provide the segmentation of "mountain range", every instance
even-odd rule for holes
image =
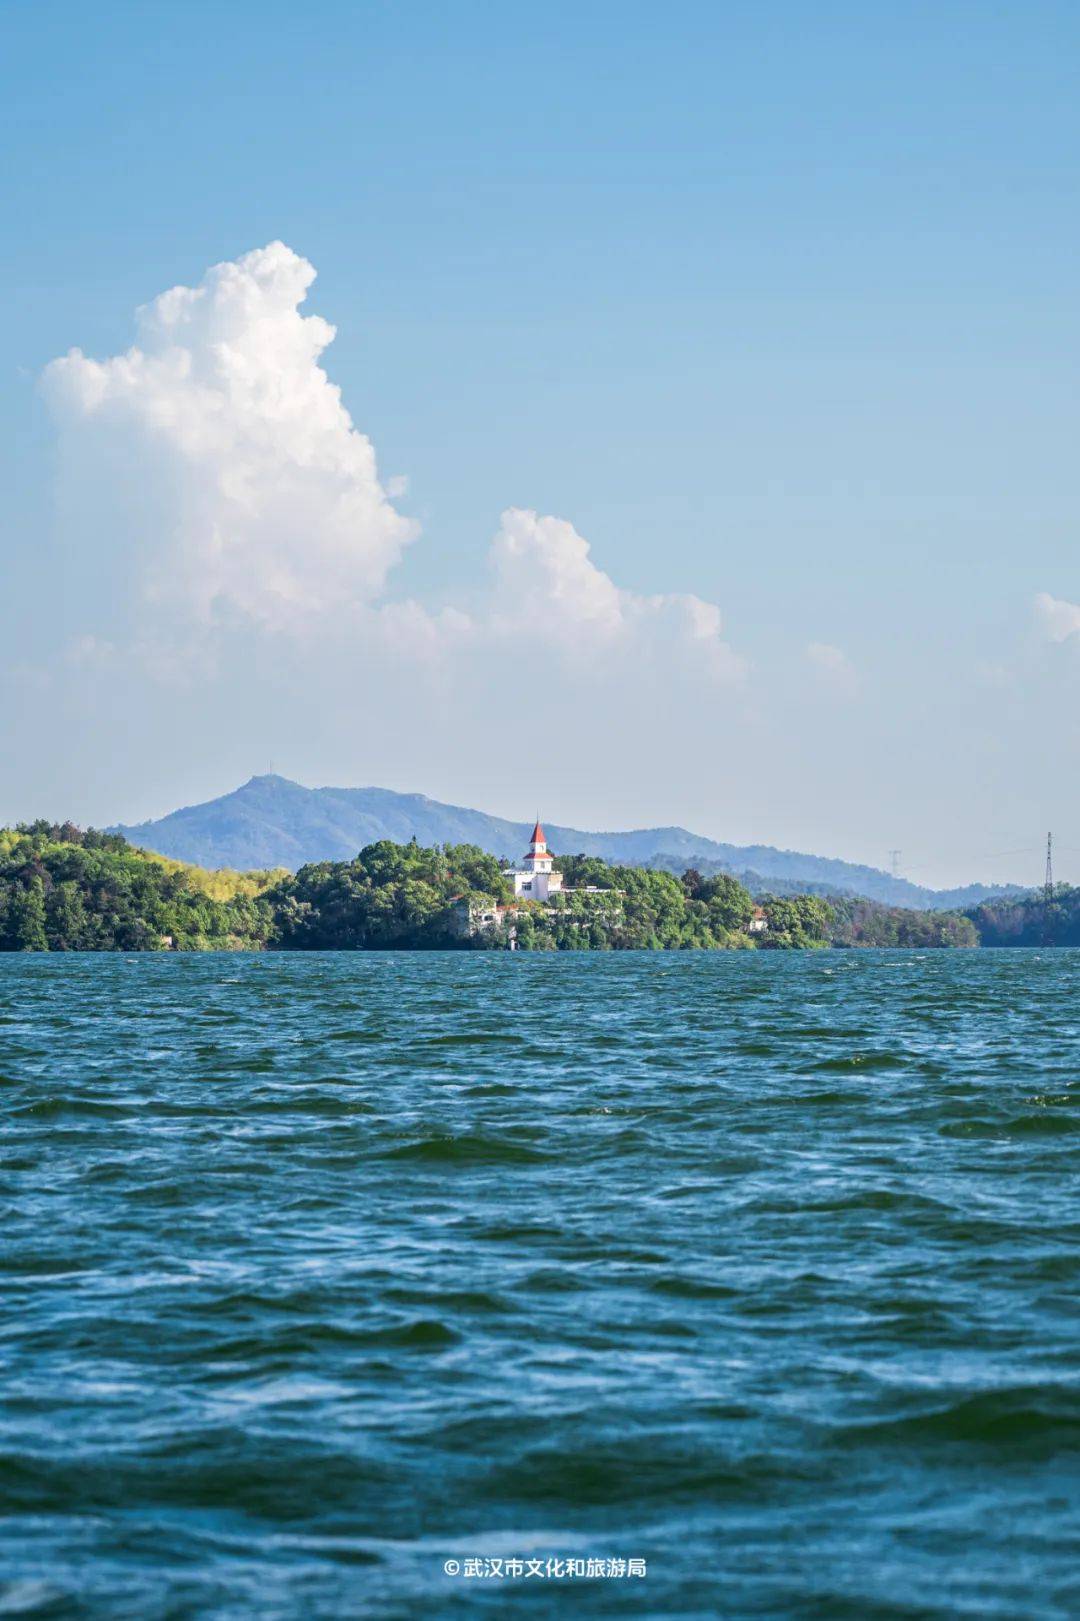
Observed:
[[[532,823],[510,821],[472,809],[440,803],[425,796],[375,788],[309,788],[274,774],[255,776],[235,791],[204,803],[179,809],[155,821],[113,827],[137,846],[205,867],[247,870],[282,867],[294,870],[311,862],[352,859],[363,846],[384,838],[402,843],[415,837],[420,844],[473,843],[496,855],[517,860],[524,852]],[[801,888],[823,893],[858,895],[889,904],[922,909],[971,906],[994,895],[1021,893],[1020,886],[975,884],[937,892],[868,866],[763,845],[739,846],[719,842],[675,826],[611,832],[592,832],[546,822],[549,844],[556,853],[586,853],[614,863],[660,867],[680,873],[688,867],[735,873],[756,889],[770,886],[782,893]]]

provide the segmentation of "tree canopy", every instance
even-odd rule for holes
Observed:
[[[192,879],[191,872],[132,848],[121,836],[80,830],[69,824],[35,823],[0,832],[0,951],[66,951],[257,948],[268,942],[273,930],[272,909],[265,899],[242,884],[226,899],[214,899]]]
[[[381,841],[364,848],[353,862],[323,862],[305,866],[270,892],[276,915],[276,944],[283,949],[439,948],[455,944],[459,938],[457,907],[509,900],[510,892],[496,859],[472,844],[431,848]]]
[[[296,873],[208,871],[139,850],[118,835],[41,821],[0,832],[0,952],[250,949],[310,950],[467,949],[611,950],[807,949],[828,946],[967,946],[985,937],[992,943],[1023,943],[1046,934],[1045,910],[1025,901],[990,903],[969,914],[912,912],[865,901],[785,894],[760,897],[766,929],[751,932],[755,901],[745,886],[729,873],[687,870],[681,878],[663,869],[609,865],[595,856],[571,855],[556,860],[567,887],[546,903],[516,900],[498,860],[474,844],[423,847],[382,840],[363,848],[353,860],[309,864]],[[1080,940],[1080,891],[1062,891],[1051,921],[1062,943]]]

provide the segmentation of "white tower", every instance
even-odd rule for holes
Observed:
[[[528,851],[524,859],[524,867],[527,872],[551,874],[552,869],[552,857],[548,852],[545,833],[538,820],[534,828]]]
[[[546,837],[541,824],[537,820],[521,869],[508,869],[506,876],[513,881],[515,896],[527,899],[545,901],[562,889],[563,879],[561,872],[553,871],[553,858],[547,847]]]

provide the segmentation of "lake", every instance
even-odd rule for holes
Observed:
[[[181,1617],[507,1616],[1064,1617],[1080,1609],[1077,1339],[1080,952],[159,955],[0,958],[2,1410],[0,1417],[0,1614]]]

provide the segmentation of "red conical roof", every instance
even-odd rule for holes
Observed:
[[[532,834],[530,843],[534,845],[540,843],[546,844],[546,837],[541,824],[537,820]]]

